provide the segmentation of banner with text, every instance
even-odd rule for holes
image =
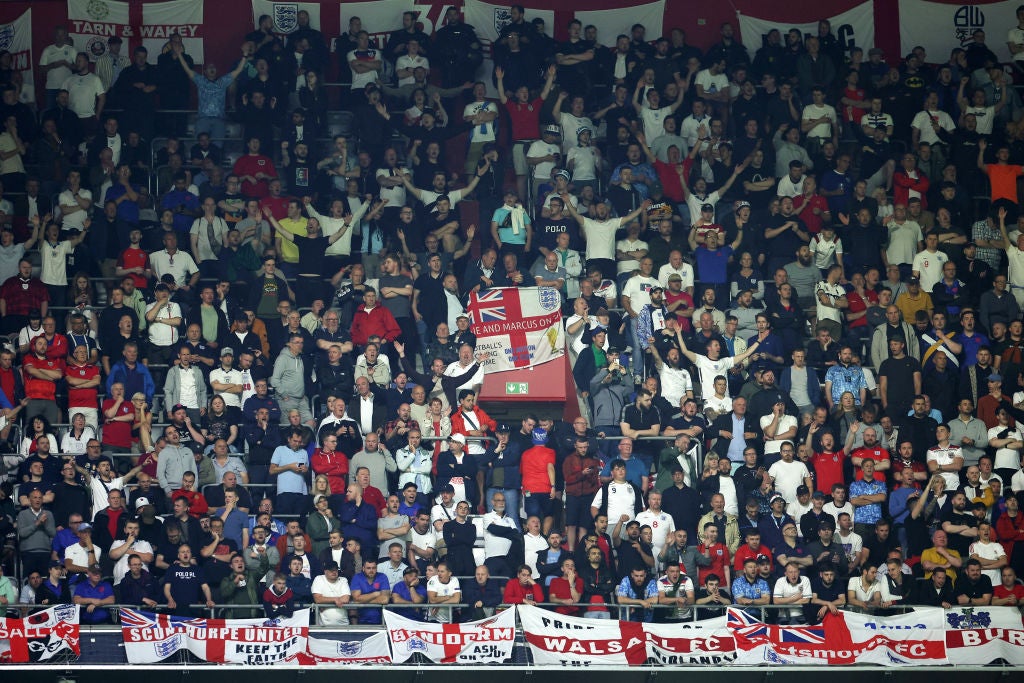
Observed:
[[[899,0],[901,54],[906,54],[919,45],[925,48],[929,62],[945,62],[954,47],[965,47],[973,41],[972,34],[979,29],[986,31],[986,44],[1002,62],[1012,60],[1007,44],[1007,32],[1017,26],[1016,9],[1021,3],[1017,0],[996,2],[967,2],[952,4],[922,0]]]
[[[380,631],[362,640],[346,641],[309,637],[307,643],[307,651],[299,655],[297,662],[303,666],[315,665],[363,665],[391,663],[391,659],[387,632]]]
[[[921,616],[915,612],[890,618],[877,618],[845,611],[835,615],[827,613],[823,624],[808,626],[780,626],[763,623],[743,610],[730,608],[728,612],[729,629],[735,637],[738,665],[848,665],[865,663],[885,666],[948,665],[943,631],[921,622]]]
[[[955,665],[986,665],[998,659],[1003,659],[1011,666],[1024,666],[1024,624],[1020,610],[1016,607],[997,606],[993,607],[960,607],[944,611],[948,660]]]
[[[840,45],[846,50],[854,46],[862,48],[865,54],[874,46],[875,36],[874,11],[874,0],[869,0],[858,5],[845,12],[831,16],[818,18],[829,20]],[[739,14],[739,19],[741,39],[752,60],[763,43],[764,37],[773,29],[779,29],[784,35],[790,28],[795,28],[805,35],[817,35],[818,19],[805,23],[794,23],[770,17],[772,4],[766,3],[758,10],[765,13],[757,17],[747,14]]]
[[[639,666],[649,663],[667,666],[710,665],[727,664],[736,658],[734,640],[727,630],[725,617],[702,621],[673,624],[654,624],[578,618],[558,614],[532,606],[521,605],[517,608],[534,664],[542,665],[573,666]]]
[[[33,70],[34,63],[32,49],[32,10],[31,8],[9,23],[0,25],[0,50],[7,50],[11,56],[11,69],[21,74],[22,84],[22,93],[21,98],[23,102],[30,103],[35,101]]]
[[[460,664],[501,663],[511,658],[516,634],[515,609],[509,609],[489,618],[473,622],[450,624],[427,623],[409,619],[387,610],[383,613],[395,663],[403,663],[418,653],[435,663],[456,663]]]
[[[204,25],[203,0],[168,0],[164,2],[149,2],[136,5],[118,0],[68,0],[69,33],[77,50],[86,52],[93,61],[107,53],[107,40],[117,35],[125,41],[121,54],[130,56],[135,47],[144,46],[148,51],[148,61],[154,64],[173,33],[181,35],[185,51],[199,65],[205,60],[203,45]]]
[[[263,665],[297,661],[307,648],[309,610],[297,611],[292,617],[271,620],[263,619],[212,619],[190,618],[120,609],[122,632],[128,662],[132,664],[153,663],[160,662],[185,649],[205,662]]]
[[[498,38],[502,29],[511,22],[510,5],[498,0],[464,0],[464,11],[465,23],[473,26],[483,48],[484,54],[484,61],[477,73],[477,78],[484,81],[491,96],[497,94],[491,83],[491,75],[493,71],[492,45]],[[525,7],[527,22],[539,17],[544,20],[548,35],[551,35],[554,19],[554,9],[536,7],[527,3]]]
[[[0,618],[0,663],[60,662],[79,657],[80,653],[79,607],[74,605],[59,605],[30,615],[24,619],[14,618]]]
[[[511,287],[489,289],[471,294],[467,308],[472,331],[477,337],[476,351],[485,353],[490,357],[482,363],[485,374],[539,365],[564,355],[565,339],[561,311],[561,295],[554,287],[537,287],[517,288]]]
[[[619,34],[630,35],[632,26],[638,22],[646,28],[646,36],[651,39],[665,35],[663,31],[663,23],[665,11],[665,0],[631,6],[594,10],[578,10],[573,13],[575,19],[579,20],[584,26],[593,25],[597,28],[598,41],[605,46],[614,46]]]
[[[320,3],[314,2],[277,2],[273,0],[252,0],[253,20],[254,29],[259,26],[259,17],[266,15],[270,17],[273,23],[272,31],[277,34],[284,35],[294,32],[298,27],[298,11],[306,11],[309,15],[309,24],[312,29],[321,30],[320,21]]]

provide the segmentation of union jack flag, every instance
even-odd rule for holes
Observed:
[[[500,289],[490,289],[477,294],[476,301],[471,307],[469,314],[471,324],[491,322],[505,321],[507,316],[504,298],[504,292]]]
[[[122,626],[138,628],[165,628],[179,626],[190,626],[200,628],[207,628],[210,620],[199,618],[191,618],[171,615],[148,613],[122,608],[120,614]]]
[[[730,609],[728,613],[728,627],[741,637],[759,644],[784,643],[824,644],[826,640],[825,629],[823,625],[782,627],[765,624],[743,610]]]

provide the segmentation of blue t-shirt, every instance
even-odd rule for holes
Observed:
[[[638,488],[642,486],[642,478],[650,473],[644,466],[643,462],[636,457],[632,457],[624,461],[626,466],[626,480]],[[612,477],[611,466],[612,461],[610,458],[602,470],[601,477]]]
[[[727,275],[727,268],[728,260],[734,252],[731,246],[721,246],[713,252],[702,245],[697,247],[694,253],[697,261],[697,275],[701,284],[724,284],[728,282]]]
[[[75,588],[75,596],[90,599],[104,599],[114,596],[113,588],[107,581],[102,581],[94,586],[88,581],[82,581]],[[84,623],[106,623],[110,621],[110,613],[108,609],[101,607],[96,607],[91,613],[87,611],[86,606],[82,606],[80,613],[80,620]]]
[[[305,477],[297,472],[287,470],[277,474],[277,493],[296,493],[304,495],[308,494],[308,489]],[[308,453],[304,450],[293,451],[286,446],[280,446],[275,449],[270,463],[281,467],[291,464],[300,464],[309,465]]]
[[[371,583],[362,572],[353,576],[350,586],[351,592],[359,591],[364,594],[390,590],[388,579],[382,573],[378,572]],[[358,611],[358,617],[360,624],[382,624],[382,606],[360,608]]]
[[[418,620],[422,620],[423,616],[423,612],[418,608],[408,607],[410,608],[397,608],[390,611],[410,619]],[[408,584],[402,581],[393,586],[392,593],[407,601],[412,600]],[[424,604],[426,597],[426,590],[424,585],[420,584],[415,589],[417,594],[424,598]]]
[[[503,227],[511,211],[509,208],[504,205],[496,209],[492,217],[492,221],[498,226],[497,230],[500,240],[504,243],[519,245],[525,245],[526,239],[526,226],[532,225],[528,214],[524,214],[524,229],[517,233],[515,233],[510,223],[508,227]]]

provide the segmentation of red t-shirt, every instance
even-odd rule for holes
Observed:
[[[864,312],[868,308],[869,304],[877,303],[878,297],[876,293],[870,290],[865,290],[865,296],[862,296],[855,291],[851,291],[847,294],[848,308],[848,313],[857,313]],[[868,323],[865,315],[852,322],[847,324],[851,328],[865,327]]]
[[[90,408],[94,409],[97,407],[98,387],[80,388],[73,387],[68,384],[68,408]],[[88,363],[80,366],[73,364],[68,366],[65,371],[65,376],[89,380],[98,377],[100,372],[98,366]]]
[[[819,195],[813,195],[809,198],[803,195],[798,195],[793,200],[794,207],[799,217],[805,224],[811,234],[815,235],[820,232],[823,224],[822,213],[829,211],[827,200],[823,197]],[[821,213],[816,215],[814,211],[815,208],[819,209]]]
[[[233,168],[233,174],[240,176],[251,176],[255,177],[258,172],[273,177],[277,176],[276,170],[270,158],[261,154],[254,155],[246,154],[237,161]],[[242,194],[246,196],[261,199],[268,195],[268,181],[260,180],[255,183],[245,180],[241,187]]]
[[[520,464],[522,479],[522,491],[534,494],[546,494],[550,492],[552,484],[548,474],[548,465],[554,466],[556,461],[555,451],[545,446],[533,446],[522,453]]]
[[[1012,589],[1008,589],[1001,584],[999,584],[993,588],[993,598],[1004,599],[1010,595],[1016,596],[1019,605],[1024,604],[1024,586],[1019,584],[1015,584]]]
[[[62,360],[67,358],[69,354],[68,341],[66,336],[59,333],[55,333],[53,338],[48,340],[48,344],[46,352],[46,358],[56,360]]]
[[[816,475],[816,483],[819,490],[829,492],[834,484],[844,484],[843,469],[843,462],[846,457],[845,453],[841,450],[830,454],[819,452],[815,452],[812,462]]]
[[[662,185],[665,197],[669,198],[678,203],[683,202],[682,181],[675,165],[659,160],[654,161],[654,168],[658,176],[659,181]]]
[[[669,306],[679,300],[685,301],[685,308],[681,304],[676,310],[676,317],[677,321],[685,333],[689,333],[692,329],[691,318],[684,317],[678,314],[684,310],[694,311],[694,300],[686,291],[682,290],[677,294],[672,294],[667,288],[664,293],[666,306]]]
[[[1017,177],[1024,172],[1024,167],[1019,165],[1003,164],[987,164],[986,167],[991,187],[991,198],[993,202],[999,199],[1006,199],[1017,204]]]
[[[131,437],[132,421],[112,421],[106,420],[102,428],[102,444],[127,449],[131,447],[132,441]],[[134,416],[134,409],[130,400],[124,400],[119,407],[115,417],[130,415]],[[114,398],[106,398],[103,403],[102,408],[105,413],[115,404]]]
[[[55,395],[56,383],[51,380],[33,377],[27,372],[30,367],[43,370],[63,370],[65,362],[61,359],[54,359],[48,358],[40,359],[33,354],[25,357],[22,364],[25,395],[28,399],[55,401]]]
[[[141,249],[129,247],[122,252],[119,257],[117,263],[117,267],[127,269],[139,267],[145,269],[149,267],[148,253]],[[132,278],[137,289],[144,289],[149,285],[144,275],[136,274],[132,274],[128,276]]]
[[[872,459],[876,464],[891,459],[887,449],[877,445],[871,448],[863,447],[859,448],[852,452],[851,457],[858,457],[864,459]],[[884,472],[875,470],[874,479],[878,481],[885,481]],[[856,468],[855,477],[858,480],[863,478],[863,474],[860,468]]]
[[[558,577],[553,579],[549,587],[549,598],[571,599],[572,597],[568,580],[562,577]],[[579,613],[579,608],[570,606],[560,606],[554,609],[556,612],[567,615],[573,615]],[[574,583],[576,589],[582,596],[584,584],[582,578],[577,576]]]
[[[536,140],[540,138],[539,123],[540,112],[544,102],[540,97],[526,103],[521,103],[509,98],[505,105],[511,121],[512,140]],[[563,131],[565,136],[572,135],[575,140],[575,131]]]
[[[750,548],[749,544],[745,542],[737,549],[734,555],[733,567],[736,572],[742,572],[744,564],[748,558],[752,558],[756,560],[762,556],[767,557],[774,566],[774,562],[771,550],[763,544],[756,550]],[[720,578],[724,579],[724,575],[720,575]]]
[[[282,220],[287,217],[287,212],[289,201],[289,197],[268,197],[261,198],[260,205],[261,210],[265,207],[269,207],[272,215],[278,220]]]
[[[708,575],[713,574],[717,575],[724,586],[726,583],[726,577],[725,568],[730,564],[730,554],[728,548],[722,542],[718,542],[710,546],[710,566],[698,566],[698,583],[703,586]],[[703,554],[705,550],[709,548],[705,543],[698,546],[698,551]]]

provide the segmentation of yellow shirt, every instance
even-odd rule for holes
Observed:
[[[912,297],[909,292],[904,292],[899,295],[895,303],[896,307],[901,311],[904,321],[911,325],[915,324],[915,315],[918,310],[926,311],[930,316],[933,306],[930,294],[921,289],[917,297]]]
[[[307,219],[303,217],[294,220],[287,217],[279,221],[281,228],[294,235],[302,237],[307,237]],[[280,251],[282,260],[287,263],[297,264],[299,259],[299,251],[297,246],[292,242],[281,239]]]
[[[948,561],[933,548],[928,548],[923,551],[921,555],[921,562],[929,561],[935,564],[944,564]],[[955,582],[957,575],[956,569],[952,567],[946,568],[947,580],[950,582]],[[957,551],[947,547],[946,550],[949,555],[959,558],[960,556]],[[931,570],[924,573],[924,579],[930,579],[932,574]]]

